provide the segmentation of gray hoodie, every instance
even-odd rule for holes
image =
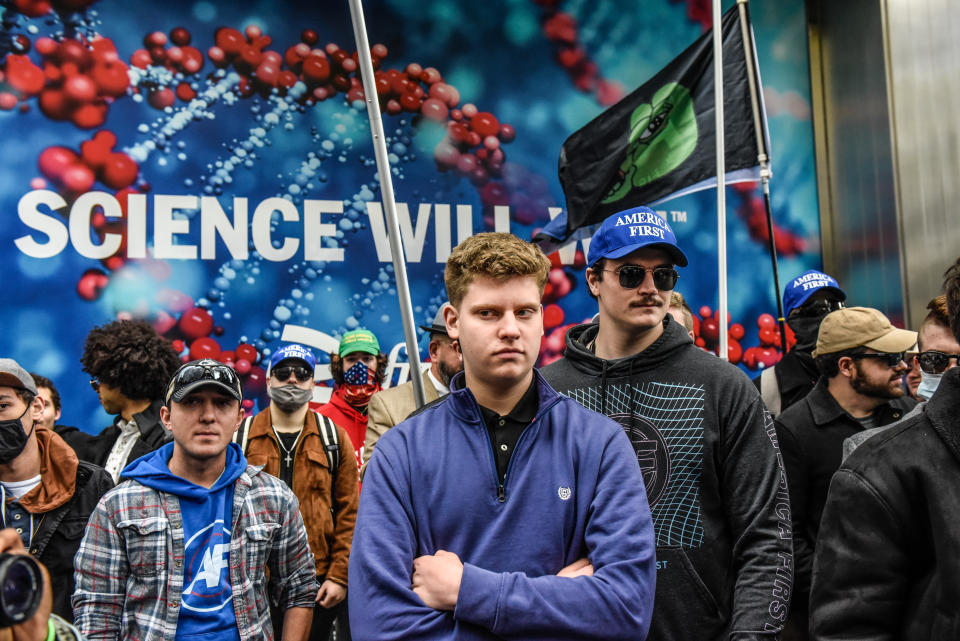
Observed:
[[[643,473],[656,534],[658,566],[656,596],[649,641],[776,640],[787,614],[792,582],[792,542],[787,487],[774,427],[755,387],[741,370],[694,346],[684,328],[667,315],[662,336],[641,353],[615,360],[599,359],[589,347],[597,335],[598,324],[580,325],[568,330],[564,358],[540,370],[548,382],[561,393],[620,422],[632,442]]]

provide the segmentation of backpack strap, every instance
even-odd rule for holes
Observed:
[[[240,447],[244,455],[246,455],[249,435],[249,430],[253,420],[253,416],[248,416],[242,421],[240,426],[236,432],[234,433],[232,441],[240,445]]]
[[[774,369],[774,367],[768,367],[762,370],[760,377],[760,390],[762,399],[772,417],[775,418],[779,416],[781,412],[781,397]]]
[[[324,448],[332,475],[335,475],[340,464],[340,443],[336,424],[332,420],[318,412],[314,411],[317,421],[318,427],[324,446]]]

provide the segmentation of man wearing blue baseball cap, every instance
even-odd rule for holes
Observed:
[[[316,568],[317,594],[309,640],[326,641],[335,619],[341,619],[340,638],[346,636],[347,574],[359,496],[358,472],[354,463],[354,450],[347,432],[328,418],[308,408],[314,392],[316,359],[310,349],[298,344],[286,344],[272,354],[267,375],[267,393],[271,400],[270,405],[240,427],[238,440],[251,465],[264,465],[264,471],[281,479],[298,498]],[[279,616],[273,616],[275,631],[279,637]]]
[[[694,346],[685,328],[668,313],[671,293],[679,277],[675,267],[685,267],[688,262],[664,216],[646,207],[634,207],[607,218],[590,241],[586,278],[590,293],[598,302],[598,319],[568,330],[564,358],[542,369],[542,374],[556,390],[620,422],[637,452],[654,521],[658,566],[655,604],[648,639],[658,641],[693,639],[753,641],[778,637],[788,609],[792,577],[792,551],[789,500],[773,426],[756,389],[739,369]]]
[[[816,345],[820,324],[827,314],[843,307],[847,297],[835,278],[816,270],[809,270],[789,281],[784,290],[783,301],[785,319],[796,339],[796,344],[774,367],[765,370],[753,380],[771,414],[775,419],[784,410],[803,398],[813,389],[820,377],[820,373],[811,354]]]

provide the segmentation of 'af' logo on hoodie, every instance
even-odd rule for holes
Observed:
[[[229,553],[231,533],[222,520],[218,520],[195,533],[185,545],[184,589],[182,595],[182,605],[186,609],[198,612],[212,612],[220,610],[232,601],[232,590],[229,574]]]

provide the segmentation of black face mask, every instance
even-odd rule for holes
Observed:
[[[30,408],[29,405],[18,418],[14,419],[0,421],[0,464],[7,464],[13,460],[22,453],[33,431],[35,424],[31,426],[31,432],[26,434],[23,428],[22,419]]]
[[[819,328],[824,316],[814,317],[794,315],[787,320],[787,324],[794,333],[797,342],[793,348],[799,352],[811,353],[816,345]]]

